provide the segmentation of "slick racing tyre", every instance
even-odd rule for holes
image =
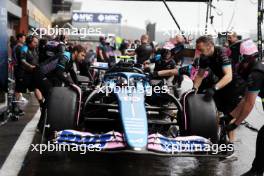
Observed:
[[[196,94],[192,93],[190,94],[185,94],[183,100],[183,113],[182,117],[181,130],[184,134],[185,135],[195,135],[204,137],[211,140],[213,143],[217,143],[219,139],[218,127],[217,118],[217,113],[216,106],[213,100],[208,102],[204,101],[203,99],[204,95],[202,94]]]
[[[68,87],[54,87],[51,92],[49,98],[47,110],[47,122],[46,127],[47,135],[51,135],[54,131],[58,131],[68,129],[72,129],[76,128],[76,116],[78,108],[77,103],[77,97],[78,99],[77,93],[70,88]]]

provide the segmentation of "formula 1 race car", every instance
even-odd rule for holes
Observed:
[[[51,93],[48,104],[46,120],[44,127],[45,135],[55,143],[75,145],[88,145],[92,144],[98,146],[101,151],[125,151],[166,155],[171,154],[193,154],[212,155],[212,151],[209,147],[215,144],[226,143],[223,137],[223,129],[218,120],[216,107],[214,101],[203,101],[203,94],[197,94],[192,90],[185,92],[181,97],[177,97],[168,91],[168,86],[163,81],[153,84],[153,80],[150,75],[143,72],[142,69],[136,67],[132,62],[120,62],[110,68],[104,63],[97,63],[90,68],[101,73],[101,77],[97,84],[93,84],[89,79],[82,77],[79,78],[79,85],[73,85],[69,87],[54,87]]]

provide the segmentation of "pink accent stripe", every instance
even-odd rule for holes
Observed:
[[[185,122],[185,130],[187,130],[187,121],[186,108],[185,101],[186,103],[186,97],[194,90],[189,90],[189,92],[188,90],[184,96],[183,103],[183,107]]]
[[[78,95],[79,97],[77,98],[79,98],[78,102],[78,106],[77,119],[76,125],[78,126],[79,124],[80,111],[81,107],[81,102],[82,98],[81,89],[76,85],[72,84],[71,86],[76,90],[77,90]]]

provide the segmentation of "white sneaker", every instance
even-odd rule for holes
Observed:
[[[28,101],[25,97],[21,96],[19,99],[19,101],[23,102],[24,103],[28,103]]]
[[[17,104],[19,108],[19,109],[24,110],[29,101],[25,98],[22,96],[21,96],[18,101],[18,104]]]

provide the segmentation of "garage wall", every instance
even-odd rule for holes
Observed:
[[[52,0],[29,0],[46,16],[46,17],[50,19],[51,19],[51,18],[52,12],[51,14],[52,8]]]

